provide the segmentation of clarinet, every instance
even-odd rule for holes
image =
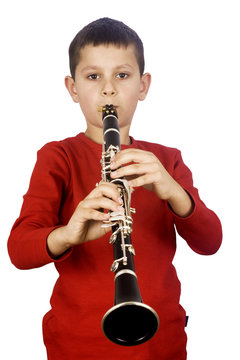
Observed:
[[[116,183],[123,203],[124,212],[110,212],[110,219],[102,224],[103,227],[112,227],[112,234],[109,241],[113,246],[114,260],[110,269],[115,273],[115,291],[114,306],[107,311],[102,319],[102,330],[104,334],[108,339],[117,344],[127,346],[131,346],[141,344],[149,340],[157,332],[159,325],[159,319],[157,313],[149,306],[143,303],[138,285],[133,258],[135,253],[131,240],[132,225],[133,221],[131,215],[135,210],[130,207],[131,199],[131,190],[126,179],[122,178],[116,179],[111,178],[110,162],[112,157],[121,150],[120,138],[120,134],[116,109],[111,104],[98,109],[102,111],[103,127],[103,135],[104,139],[101,163],[102,165],[102,181]]]

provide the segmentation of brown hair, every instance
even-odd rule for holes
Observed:
[[[124,46],[126,47],[131,44],[134,45],[136,58],[138,63],[140,74],[143,75],[145,62],[144,61],[144,51],[143,44],[136,32],[122,22],[120,21],[104,17],[90,23],[80,30],[74,38],[71,43],[69,49],[69,59],[71,76],[75,79],[75,71],[78,64],[80,60],[80,53],[81,49],[87,45],[91,44],[95,46],[103,44],[113,44],[117,46]]]

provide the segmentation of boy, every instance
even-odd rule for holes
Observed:
[[[138,102],[146,98],[152,76],[144,71],[143,45],[137,34],[123,23],[105,17],[88,25],[79,32],[73,40],[69,49],[71,76],[66,77],[65,84],[74,102],[79,103],[86,120],[86,131],[74,137],[45,145],[38,153],[38,158],[32,176],[28,192],[25,196],[20,216],[14,225],[8,243],[11,260],[19,269],[28,269],[54,262],[59,274],[51,299],[51,309],[43,318],[43,335],[49,359],[112,359],[141,359],[186,360],[185,312],[179,304],[180,284],[172,263],[176,248],[175,225],[178,232],[197,253],[208,255],[216,252],[221,244],[221,225],[216,215],[203,204],[199,197],[198,192],[193,186],[191,171],[183,164],[179,150],[137,140],[129,136],[130,125]],[[124,347],[112,343],[104,337],[100,327],[102,316],[112,306],[114,287],[112,273],[108,270],[113,259],[111,246],[107,245],[109,237],[106,228],[101,227],[103,221],[109,219],[109,214],[100,210],[119,211],[122,207],[117,188],[113,183],[101,183],[95,186],[100,179],[101,166],[99,161],[101,157],[103,139],[101,114],[97,108],[112,103],[117,109],[121,136],[122,150],[111,163],[112,178],[126,177],[135,189],[131,204],[137,211],[134,217],[132,239],[136,252],[135,262],[139,285],[144,302],[155,309],[160,319],[160,326],[156,335],[146,343],[133,347]]]

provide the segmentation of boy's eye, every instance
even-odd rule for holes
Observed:
[[[87,77],[91,80],[95,80],[99,79],[100,76],[97,74],[92,74]]]
[[[117,78],[124,79],[128,77],[128,74],[124,73],[119,73],[117,76]]]

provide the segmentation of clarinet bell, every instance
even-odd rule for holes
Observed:
[[[157,313],[149,306],[143,303],[139,302],[129,301],[114,306],[106,312],[102,320],[102,330],[106,337],[113,342],[120,345],[127,346],[132,346],[141,344],[147,341],[152,338],[157,331],[159,326],[159,322]]]
[[[117,344],[125,346],[132,346],[141,344],[152,338],[157,331],[159,326],[159,319],[155,310],[148,305],[144,304],[142,300],[136,276],[134,272],[130,270],[120,270],[115,276],[115,295],[114,306],[107,311],[103,317],[102,322],[102,331],[108,339]]]

